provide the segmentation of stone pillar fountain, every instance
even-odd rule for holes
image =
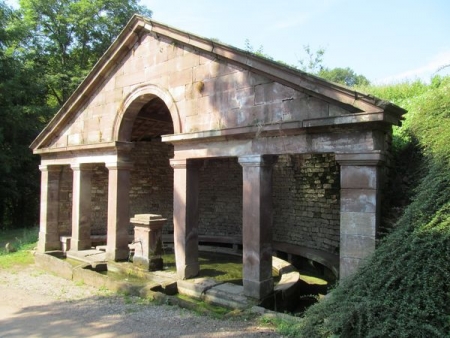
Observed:
[[[160,215],[154,214],[137,214],[129,220],[134,226],[134,239],[133,244],[135,251],[133,259],[133,263],[141,268],[151,271],[162,270],[163,266],[163,260],[161,256],[162,252],[162,228],[167,220]]]

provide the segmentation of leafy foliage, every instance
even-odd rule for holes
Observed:
[[[332,68],[334,69],[325,68],[321,69],[318,73],[318,77],[319,76],[327,80],[345,85],[349,87],[360,86],[366,86],[370,84],[370,82],[365,76],[356,74],[353,70],[348,67],[346,68],[337,68]]]
[[[21,0],[19,9],[13,9],[0,0],[0,228],[32,225],[37,222],[39,203],[39,181],[38,158],[33,156],[28,147],[31,142],[78,85],[95,63],[103,54],[133,14],[139,13],[150,17],[151,11],[138,4],[138,0]]]
[[[297,326],[298,336],[323,337],[337,336],[344,337],[445,337],[450,331],[450,289],[448,283],[450,278],[450,187],[449,148],[443,145],[444,140],[449,138],[450,130],[447,126],[450,114],[450,103],[448,97],[450,78],[435,78],[430,85],[418,83],[387,86],[379,89],[388,92],[397,92],[399,100],[409,100],[408,96],[401,93],[416,93],[410,100],[410,122],[404,127],[418,141],[426,156],[423,157],[426,173],[416,191],[415,197],[399,221],[396,230],[383,241],[374,254],[354,276],[344,281],[331,293],[327,299],[310,308]]]
[[[0,230],[0,268],[4,269],[19,265],[21,266],[34,263],[34,258],[30,250],[32,250],[36,245],[38,237],[38,228],[33,228],[31,229],[17,229],[6,231]],[[10,243],[11,247],[14,248],[14,252],[7,253],[3,249],[6,243]]]
[[[28,41],[22,41],[22,46],[39,52],[40,60],[46,67],[45,77],[49,88],[49,94],[57,101],[57,105],[61,106],[78,85],[95,63],[99,59],[134,13],[138,13],[151,17],[151,11],[142,6],[135,0],[124,1],[120,0],[20,0],[22,15],[16,25],[25,25],[29,33]]]
[[[298,59],[298,61],[301,70],[314,74],[319,74],[324,69],[323,64],[323,57],[325,53],[325,48],[320,48],[314,52],[309,45],[304,45],[303,50],[306,55],[305,57]]]
[[[22,226],[26,224],[33,224],[37,218],[39,185],[38,166],[37,159],[31,156],[28,146],[41,129],[50,112],[45,103],[46,87],[42,80],[43,70],[33,57],[26,57],[15,49],[16,40],[23,38],[22,31],[8,26],[8,22],[17,19],[18,13],[4,4],[0,3],[0,61],[0,198],[0,228],[15,224]],[[23,212],[25,207],[28,212]]]

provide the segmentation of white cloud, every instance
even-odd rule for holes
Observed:
[[[420,79],[426,82],[430,81],[430,78],[438,71],[440,67],[450,64],[450,50],[447,51],[438,53],[438,54],[431,58],[429,62],[422,66],[417,68],[413,69],[397,74],[373,81],[377,84],[385,84],[390,83],[401,82],[407,80],[413,80]],[[442,70],[442,74],[447,73],[447,70]],[[441,74],[441,72],[438,73]]]

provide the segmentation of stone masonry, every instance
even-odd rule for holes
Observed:
[[[243,268],[244,294],[261,300],[272,292],[271,261],[273,240],[316,249],[338,257],[340,279],[351,275],[362,261],[374,250],[380,217],[380,207],[385,163],[389,159],[391,126],[399,123],[405,111],[395,105],[220,43],[193,35],[135,15],[119,36],[56,115],[31,145],[34,153],[41,155],[41,207],[39,251],[55,250],[60,246],[59,236],[72,234],[71,250],[81,250],[90,246],[90,233],[106,231],[107,241],[106,258],[115,261],[127,259],[131,214],[156,213],[173,220],[177,273],[181,279],[194,277],[199,273],[198,236],[203,232],[226,236],[241,231],[243,246]],[[132,137],[138,123],[139,137]]]

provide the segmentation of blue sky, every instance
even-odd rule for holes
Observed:
[[[265,52],[276,59],[295,64],[299,58],[306,57],[302,47],[308,44],[314,50],[325,47],[324,65],[331,68],[338,67],[349,67],[376,83],[397,82],[407,79],[419,78],[428,81],[433,73],[441,66],[450,63],[450,1],[446,0],[268,0],[251,1],[247,0],[141,0],[141,3],[153,10],[153,19],[185,31],[209,38],[216,38],[223,42],[243,49],[247,38],[256,49],[262,45]],[[450,73],[450,67],[439,73],[443,75]]]

